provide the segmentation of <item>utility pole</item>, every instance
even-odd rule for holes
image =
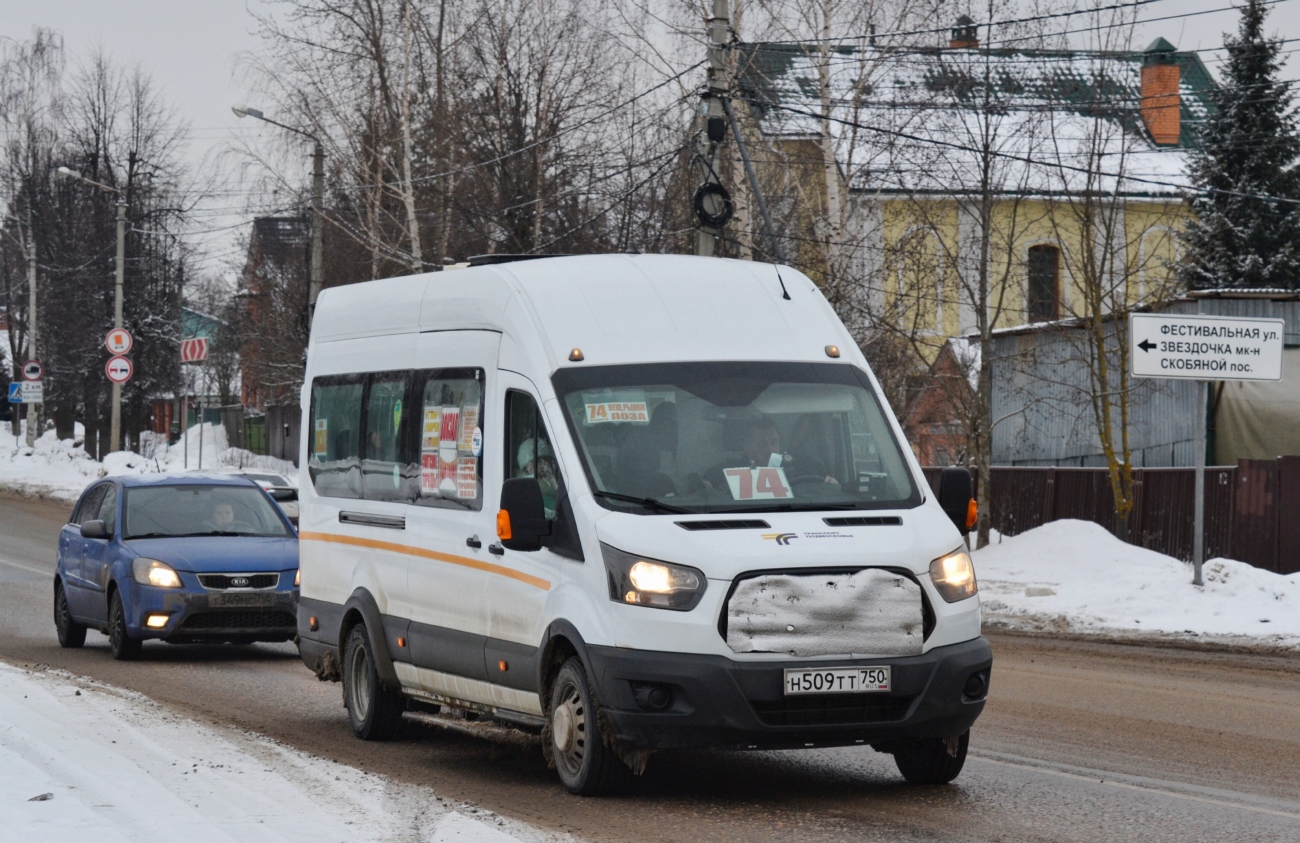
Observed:
[[[28,331],[28,360],[37,360],[37,259],[34,232],[34,215],[29,201],[28,214],[28,238],[27,249],[29,292]],[[26,442],[29,447],[35,444],[38,421],[38,412],[36,403],[28,403],[27,408],[27,423]]]
[[[114,319],[114,329],[123,329],[124,274],[125,266],[126,206],[125,196],[119,192],[116,207],[116,253]],[[112,384],[109,453],[120,450],[121,440],[121,384],[115,382]]]
[[[727,59],[727,48],[730,32],[729,0],[712,0],[712,13],[707,27],[710,44],[708,55],[708,85],[704,96],[707,144],[701,154],[705,163],[704,183],[697,192],[695,202],[698,217],[703,206],[706,212],[721,220],[720,224],[710,225],[702,218],[697,229],[696,255],[711,256],[715,254],[717,238],[723,225],[730,216],[730,207],[724,213],[722,204],[731,205],[724,191],[720,195],[707,189],[709,185],[719,185],[716,171],[717,149],[725,134],[726,119],[721,98],[730,94],[730,83]]]
[[[316,138],[313,153],[313,170],[311,244],[309,279],[308,328],[314,319],[314,312],[317,300],[323,286],[323,230],[324,226],[323,205],[324,179],[324,149],[320,141]]]

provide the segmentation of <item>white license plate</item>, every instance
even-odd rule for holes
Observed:
[[[784,670],[784,695],[888,692],[891,690],[891,670],[889,666],[873,666],[858,668],[791,669]]]

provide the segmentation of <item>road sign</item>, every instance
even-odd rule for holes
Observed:
[[[8,402],[12,404],[22,404],[21,386],[21,382],[15,382],[17,381],[9,383],[8,396]]]
[[[43,382],[38,380],[36,381],[22,381],[20,391],[21,403],[26,404],[36,404],[43,403]]]
[[[23,367],[23,375],[26,380],[31,381],[36,381],[41,379],[43,371],[42,367],[39,361],[32,360],[25,363]]]
[[[181,363],[185,363],[200,362],[207,359],[208,353],[208,338],[194,338],[181,341]]]
[[[105,347],[112,355],[124,355],[130,352],[133,345],[133,337],[126,329],[117,328],[110,331],[107,335],[105,341]]]
[[[1210,381],[1249,380],[1277,381],[1281,379],[1284,320],[1191,315],[1151,314],[1132,314],[1130,318],[1130,355],[1133,376],[1143,378],[1172,378]]]
[[[121,356],[113,356],[107,363],[105,369],[108,379],[115,384],[122,384],[128,381],[131,377],[133,373],[133,364],[129,358]]]

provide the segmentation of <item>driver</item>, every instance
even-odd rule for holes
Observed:
[[[776,467],[782,468],[788,473],[793,472],[798,474],[801,467],[791,455],[782,453],[780,433],[774,421],[768,417],[762,415],[751,424],[743,442],[743,464],[749,468]],[[722,476],[726,468],[740,467],[733,461],[725,465],[718,466],[710,470],[709,476],[715,488],[727,488]],[[815,471],[823,483],[839,485],[837,479],[821,471]],[[818,478],[809,476],[809,480]]]
[[[208,529],[214,532],[236,532],[247,529],[246,525],[236,522],[233,504],[226,500],[217,500],[212,504],[211,516],[208,522]]]

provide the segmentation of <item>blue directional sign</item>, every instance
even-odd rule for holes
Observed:
[[[21,404],[22,402],[22,397],[21,390],[22,386],[21,382],[12,382],[9,384],[8,395],[8,403]]]

